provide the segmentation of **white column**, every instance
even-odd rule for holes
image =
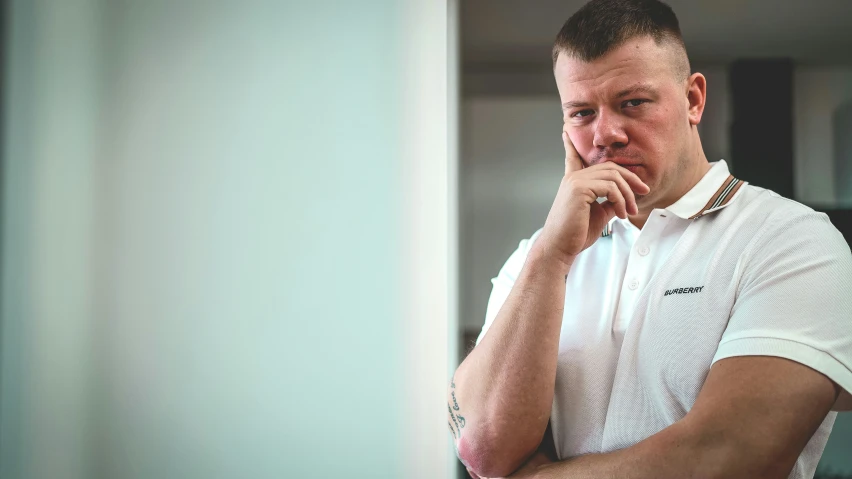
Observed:
[[[443,412],[450,357],[447,344],[455,344],[452,280],[453,151],[448,130],[448,14],[446,2],[350,1],[285,2],[249,1],[24,2],[14,0],[12,42],[6,66],[7,92],[4,106],[2,372],[0,394],[0,474],[4,479],[101,478],[381,478],[446,477],[451,464]]]
[[[97,242],[94,233],[94,173],[97,166],[101,59],[99,48],[100,20],[97,0],[63,1],[9,1],[6,20],[8,41],[4,69],[2,207],[2,309],[0,357],[0,478],[51,478],[86,479],[94,477],[93,451],[97,435],[92,416],[94,408],[94,338],[93,255]]]

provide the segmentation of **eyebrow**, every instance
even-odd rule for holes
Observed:
[[[621,91],[616,95],[616,98],[621,98],[635,94],[642,93],[652,95],[656,93],[656,90],[649,85],[645,84],[639,84]]]
[[[657,91],[649,85],[645,84],[639,84],[623,90],[617,93],[615,97],[618,99],[639,93],[642,93],[650,95],[655,95]],[[563,109],[586,107],[590,105],[588,102],[582,101],[569,101],[562,104]]]

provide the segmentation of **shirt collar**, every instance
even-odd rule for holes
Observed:
[[[711,163],[711,167],[701,180],[677,201],[665,209],[677,216],[684,219],[694,219],[709,213],[717,211],[725,207],[731,203],[741,186],[748,183],[732,176],[725,160]],[[620,219],[616,216],[606,225],[602,233],[604,237],[611,235],[613,222]]]

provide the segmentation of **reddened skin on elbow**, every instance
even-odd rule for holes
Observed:
[[[507,451],[499,451],[485,441],[478,441],[471,438],[469,433],[459,439],[457,445],[459,458],[466,467],[482,477],[507,477],[520,467],[524,460],[523,455],[511,454]]]

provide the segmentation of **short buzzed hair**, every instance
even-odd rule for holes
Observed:
[[[684,79],[690,75],[690,67],[678,20],[670,6],[658,0],[591,0],[569,18],[556,37],[552,52],[552,57],[554,68],[560,53],[565,53],[586,62],[590,62],[599,58],[633,38],[643,36],[650,36],[659,45],[667,43],[684,51],[674,68]]]

